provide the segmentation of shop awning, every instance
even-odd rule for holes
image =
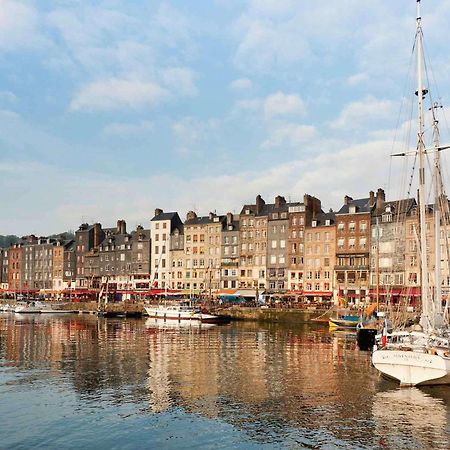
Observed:
[[[306,296],[310,296],[325,297],[329,297],[333,296],[333,292],[329,291],[305,291],[302,293]]]

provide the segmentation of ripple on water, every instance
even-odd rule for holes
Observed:
[[[348,449],[361,448],[449,448],[449,412],[450,398],[448,390],[399,390],[393,385],[380,380],[370,363],[370,354],[357,351],[354,335],[334,334],[319,328],[239,323],[209,328],[146,325],[145,320],[108,320],[82,316],[24,318],[19,321],[12,316],[0,317],[0,422],[1,448],[136,449],[153,448],[308,448]]]

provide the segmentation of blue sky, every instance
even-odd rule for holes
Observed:
[[[408,68],[414,32],[415,0],[354,0],[301,2],[297,0],[127,0],[0,0],[0,175],[1,199],[0,233],[45,234],[75,228],[83,221],[101,221],[106,227],[124,217],[131,228],[140,223],[147,226],[155,207],[179,211],[182,216],[191,208],[204,215],[211,210],[239,212],[241,204],[252,201],[259,192],[268,202],[278,193],[295,200],[307,193],[321,197],[325,209],[339,207],[344,195],[367,196],[369,190],[388,186],[389,157]],[[429,0],[422,2],[426,39],[443,103],[448,103],[450,56],[445,32],[450,29],[450,0]]]

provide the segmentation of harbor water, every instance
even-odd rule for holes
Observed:
[[[1,313],[0,321],[0,449],[137,449],[182,448],[229,449],[286,448],[333,449],[450,449],[450,387],[399,389],[395,384],[381,378],[370,362],[370,354],[357,350],[355,334],[331,331],[322,325],[296,324],[283,325],[252,322],[237,322],[220,326],[171,322],[161,323],[148,319],[106,319],[82,315],[22,315]]]

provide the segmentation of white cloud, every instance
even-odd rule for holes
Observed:
[[[39,14],[33,7],[22,2],[11,0],[2,0],[0,8],[0,50],[9,51],[27,48],[34,49],[46,45],[47,41],[39,28]]]
[[[18,100],[16,95],[13,93],[9,91],[0,91],[0,101],[3,101],[9,103],[14,103]]]
[[[244,110],[257,110],[261,108],[263,102],[259,99],[246,99],[242,100],[238,100],[236,103],[236,107],[239,109]]]
[[[111,110],[123,108],[141,108],[145,106],[153,106],[167,100],[169,96],[169,92],[154,82],[146,82],[137,80],[119,79],[112,78],[107,80],[93,82],[82,87],[72,100],[71,105],[71,110]]]
[[[247,78],[239,78],[230,83],[230,87],[232,90],[239,91],[246,91],[250,90],[253,86],[253,84],[251,80]]]
[[[359,85],[365,83],[369,81],[370,77],[365,73],[356,73],[358,74],[351,75],[351,76],[347,78],[347,83],[351,86]]]
[[[193,96],[197,95],[198,91],[195,85],[194,80],[194,75],[191,69],[180,67],[166,69],[162,71],[162,78],[165,85],[173,91],[185,96]]]
[[[107,125],[103,128],[103,134],[107,135],[116,136],[124,136],[128,137],[131,135],[136,135],[141,134],[147,132],[153,131],[154,127],[154,122],[143,120],[137,123],[123,123],[117,122],[111,123]]]
[[[258,71],[262,72],[285,67],[303,60],[312,55],[308,44],[299,32],[292,34],[290,30],[273,22],[248,15],[244,15],[236,21],[233,27],[235,35],[240,36],[239,43],[234,58],[235,64],[242,70],[246,72],[251,72]]]
[[[395,112],[398,107],[395,103],[389,100],[379,100],[371,96],[369,96],[362,100],[353,102],[346,105],[336,120],[330,124],[333,129],[355,129],[355,127],[361,127],[369,125],[372,127],[382,123],[394,123]]]
[[[303,125],[294,123],[280,122],[272,126],[269,130],[267,140],[263,141],[262,148],[268,149],[282,147],[296,147],[307,143],[312,144],[312,141],[317,138],[318,133],[315,127],[310,125]]]
[[[289,115],[304,115],[306,111],[304,103],[300,97],[294,94],[285,94],[281,92],[276,93],[271,95],[266,98],[264,104],[264,114],[266,119],[270,119],[278,116]]]

